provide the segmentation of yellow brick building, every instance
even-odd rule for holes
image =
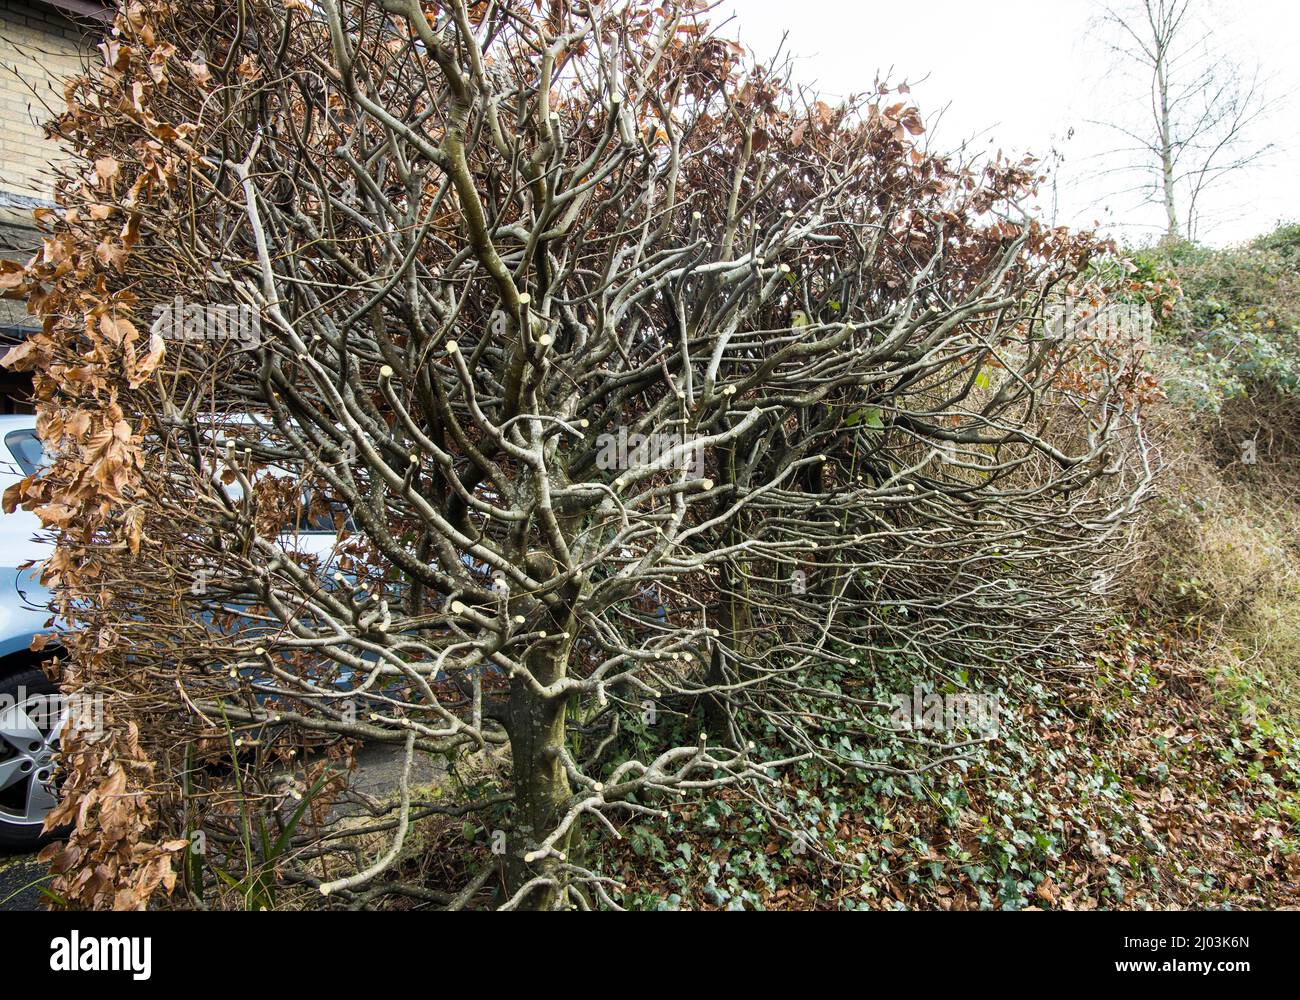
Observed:
[[[43,124],[63,106],[63,80],[80,72],[86,57],[102,37],[110,15],[108,6],[95,0],[0,0],[0,257],[25,261],[40,240],[32,221],[32,209],[51,202],[57,166],[67,155],[45,136]],[[0,299],[0,339],[11,341],[31,328],[31,320],[22,304]],[[0,413],[23,407],[24,379],[0,370]]]

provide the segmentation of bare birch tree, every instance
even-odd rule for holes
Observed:
[[[1132,78],[1133,90],[1125,96],[1133,111],[1132,120],[1111,118],[1096,122],[1122,135],[1125,143],[1106,155],[1122,159],[1120,165],[1103,167],[1103,175],[1139,178],[1117,194],[1140,194],[1145,203],[1159,205],[1164,213],[1166,237],[1196,239],[1203,196],[1212,187],[1243,172],[1273,150],[1274,144],[1262,135],[1265,122],[1278,103],[1266,94],[1266,79],[1259,67],[1246,67],[1218,49],[1222,38],[1211,24],[1212,10],[1204,0],[1135,0],[1129,4],[1106,6],[1099,20],[1121,78]]]

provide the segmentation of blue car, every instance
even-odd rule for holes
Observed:
[[[50,594],[39,582],[39,570],[23,564],[43,561],[52,553],[51,543],[42,539],[40,518],[22,509],[0,516],[0,850],[30,850],[42,843],[44,819],[57,802],[55,773],[59,731],[70,714],[43,665],[60,653],[57,622],[51,623]],[[40,470],[46,461],[36,429],[36,417],[31,415],[1,415],[0,420],[0,492]],[[278,540],[286,551],[312,554],[320,558],[322,567],[333,570],[340,543],[332,517],[295,518]],[[254,422],[242,419],[225,430],[230,434],[247,434]],[[31,649],[35,637],[54,635],[37,653]],[[239,485],[225,487],[233,497]]]
[[[49,594],[31,569],[19,569],[24,563],[49,557],[50,545],[37,538],[42,526],[36,514],[20,510],[0,517],[0,635],[0,849],[24,850],[36,847],[42,840],[44,818],[57,801],[53,781],[59,717],[57,689],[41,665],[57,653],[57,643],[51,643],[38,653],[31,650],[34,637],[50,633]],[[26,415],[0,415],[0,491],[40,469],[43,449],[35,429],[35,416]]]

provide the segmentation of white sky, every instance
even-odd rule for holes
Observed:
[[[1097,7],[1093,0],[880,0],[726,0],[714,19],[735,15],[724,32],[750,46],[761,59],[773,54],[787,31],[787,49],[797,56],[795,78],[834,97],[869,90],[878,70],[895,81],[927,79],[913,87],[912,97],[932,129],[931,146],[949,150],[976,136],[978,148],[1044,156],[1055,144],[1066,156],[1058,181],[1058,222],[1081,227],[1098,222],[1130,240],[1141,241],[1159,233],[1161,209],[1135,208],[1136,197],[1113,194],[1124,183],[1097,178],[1098,155],[1118,144],[1121,138],[1095,120],[1114,120],[1124,96],[1104,50],[1090,30]],[[1263,126],[1261,140],[1279,147],[1266,162],[1204,196],[1200,237],[1215,244],[1244,240],[1272,228],[1279,220],[1300,220],[1300,187],[1289,157],[1300,152],[1300,74],[1293,48],[1300,39],[1300,4],[1292,0],[1205,0],[1216,25],[1218,45],[1246,66],[1258,63],[1269,80],[1268,93],[1284,100]],[[1044,188],[1043,211],[1052,214],[1052,191]]]

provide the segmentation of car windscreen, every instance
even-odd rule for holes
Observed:
[[[42,443],[34,430],[22,429],[8,433],[5,437],[5,444],[24,474],[28,476],[35,474],[41,469],[51,464],[45,454]]]

